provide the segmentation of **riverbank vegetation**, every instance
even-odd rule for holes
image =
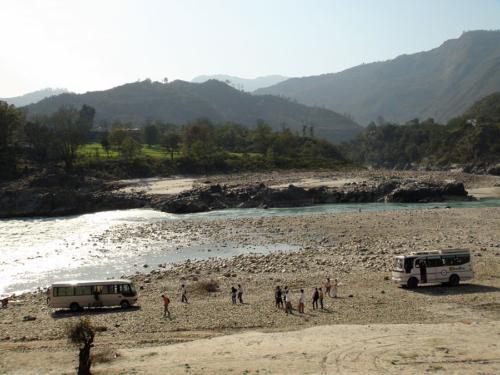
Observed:
[[[233,122],[214,124],[206,117],[200,118],[192,123],[181,125],[172,124],[148,118],[141,128],[134,128],[131,123],[101,121],[98,127],[94,123],[96,112],[94,108],[85,104],[80,108],[70,105],[63,105],[52,115],[29,115],[21,109],[6,104],[1,107],[1,127],[4,134],[1,149],[1,168],[7,172],[2,175],[4,179],[15,178],[41,167],[56,167],[102,177],[143,177],[179,173],[231,172],[280,169],[342,169],[350,166],[337,147],[325,140],[314,137],[314,126],[303,125],[301,132],[293,132],[284,122],[280,131],[273,131],[265,121],[259,119],[252,128]]]
[[[453,163],[482,165],[497,163],[500,159],[500,93],[496,93],[486,97],[472,106],[469,110],[462,115],[449,120],[446,125],[436,124],[432,118],[422,121],[415,119],[410,121],[403,125],[386,123],[383,118],[379,117],[378,124],[371,122],[363,134],[356,136],[354,140],[341,143],[341,150],[347,158],[364,165],[392,168],[398,165],[403,166],[410,163],[436,165],[444,166]]]

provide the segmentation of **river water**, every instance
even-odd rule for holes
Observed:
[[[125,224],[138,226],[159,221],[204,220],[294,215],[304,215],[364,211],[419,209],[443,209],[447,206],[458,208],[500,207],[500,199],[487,199],[476,202],[449,202],[422,204],[378,203],[317,205],[308,207],[277,209],[234,209],[195,214],[181,215],[169,214],[147,209],[139,209],[103,212],[69,217],[0,220],[0,296],[48,286],[55,281],[78,279],[114,278],[139,272],[148,272],[164,263],[168,266],[174,263],[188,259],[204,259],[215,256],[228,257],[247,252],[262,253],[279,250],[294,250],[291,246],[284,244],[271,247],[237,247],[230,243],[219,246],[215,244],[193,244],[190,238],[177,234],[159,247],[157,241],[151,241],[151,245],[139,246],[128,241],[111,243],[98,237],[107,231]],[[215,251],[208,251],[209,247]]]

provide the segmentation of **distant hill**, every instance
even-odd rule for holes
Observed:
[[[272,75],[263,77],[259,77],[254,79],[248,79],[225,75],[215,75],[209,76],[205,75],[201,75],[194,78],[191,82],[198,83],[202,83],[213,79],[218,80],[224,82],[228,82],[228,84],[238,89],[248,92],[252,92],[260,88],[268,87],[280,83],[290,78],[279,75]]]
[[[4,101],[17,107],[21,106],[25,106],[30,104],[35,103],[47,97],[58,95],[62,93],[68,92],[68,90],[63,88],[61,89],[58,88],[54,89],[50,88],[46,88],[38,91],[26,94],[21,96],[9,98],[0,98],[0,101]]]
[[[292,78],[274,86],[257,90],[254,94],[281,94],[308,105],[322,105],[338,112],[351,114],[356,122],[365,125],[381,116],[387,121],[403,123],[413,118],[425,119],[431,117],[438,122],[445,122],[449,119],[462,113],[476,101],[492,93],[500,90],[500,31],[473,31],[464,33],[460,38],[447,41],[437,48],[430,51],[400,56],[392,60],[361,65],[338,73],[302,78]]]
[[[103,119],[111,120],[119,119],[123,122],[131,121],[137,126],[142,126],[148,117],[180,125],[191,122],[200,117],[208,117],[215,123],[223,123],[230,120],[247,125],[252,125],[260,118],[276,130],[280,129],[283,123],[294,131],[300,131],[303,124],[314,127],[316,137],[324,138],[335,143],[351,139],[357,134],[363,131],[363,128],[351,120],[331,110],[305,106],[280,97],[270,95],[256,96],[237,90],[223,82],[212,80],[200,84],[181,81],[175,81],[166,84],[147,81],[130,83],[104,91],[88,92],[84,94],[65,93],[55,97],[51,97],[28,106],[29,114],[51,114],[64,104],[73,104],[79,106],[86,104],[93,106],[96,110],[96,121]]]

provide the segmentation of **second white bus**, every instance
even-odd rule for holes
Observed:
[[[432,283],[441,283],[455,286],[464,280],[471,280],[474,276],[473,263],[471,255],[468,250],[458,249],[448,249],[446,250],[424,252],[413,252],[407,255],[396,256],[393,270],[392,271],[392,280],[404,286],[411,288],[416,288],[419,284]]]

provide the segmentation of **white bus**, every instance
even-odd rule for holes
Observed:
[[[138,299],[135,287],[131,280],[121,279],[115,280],[74,281],[53,283],[51,289],[51,294],[49,302],[50,307],[55,308],[69,308],[75,312],[84,307],[89,307],[120,306],[123,308],[127,308],[136,303]]]
[[[394,268],[392,271],[392,279],[404,287],[415,288],[420,284],[431,283],[441,283],[456,286],[463,280],[469,280],[474,277],[473,262],[469,251],[460,249],[449,249],[445,250],[424,252],[413,252],[408,255],[395,256]]]

